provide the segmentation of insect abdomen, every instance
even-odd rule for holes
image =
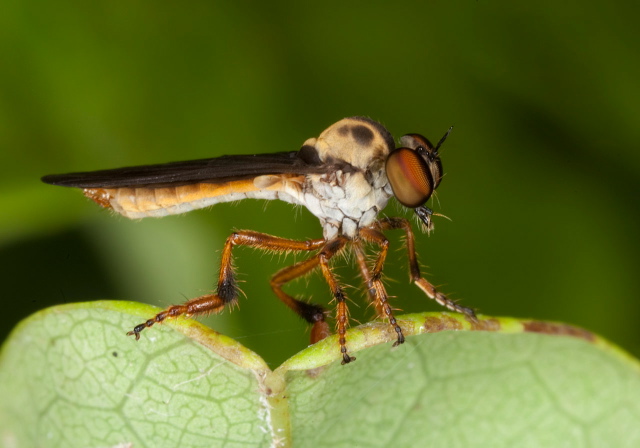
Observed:
[[[160,217],[174,214],[178,214],[220,203],[250,198],[267,199],[280,199],[290,202],[297,202],[293,196],[283,190],[291,185],[290,182],[276,182],[271,185],[263,185],[257,186],[255,180],[242,180],[215,184],[211,183],[199,183],[186,185],[165,187],[133,187],[111,188],[87,188],[83,190],[85,195],[104,208],[110,208],[127,218],[136,219],[147,217]]]

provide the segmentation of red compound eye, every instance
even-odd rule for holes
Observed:
[[[388,158],[386,164],[386,173],[395,196],[400,203],[410,208],[414,208],[423,204],[428,200],[432,193],[434,188],[432,174],[423,158],[413,150],[405,147],[401,147],[393,151]]]

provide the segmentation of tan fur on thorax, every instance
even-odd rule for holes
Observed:
[[[378,169],[382,169],[385,161],[390,152],[387,142],[374,126],[355,118],[345,118],[332,125],[322,132],[318,138],[310,138],[303,144],[316,147],[321,161],[326,162],[333,160],[341,160],[360,170],[370,169],[372,165],[376,165]],[[371,140],[367,141],[363,138],[357,139],[358,135],[365,138],[366,130],[370,132]]]

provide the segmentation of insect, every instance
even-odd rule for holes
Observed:
[[[405,134],[400,140],[402,146],[397,149],[392,135],[378,122],[360,116],[341,119],[321,133],[319,137],[306,140],[299,151],[254,155],[237,155],[190,161],[87,172],[44,176],[42,181],[55,185],[82,188],[85,195],[101,206],[133,219],[178,214],[220,203],[248,198],[279,200],[304,206],[319,219],[323,230],[323,238],[302,241],[288,239],[247,230],[232,232],[223,246],[216,293],[204,295],[169,307],[127,333],[138,340],[143,330],[167,319],[182,315],[193,316],[220,311],[237,301],[238,289],[232,264],[232,248],[240,245],[268,251],[285,252],[310,252],[311,256],[276,273],[271,280],[271,288],[281,301],[311,325],[311,342],[315,343],[330,334],[325,308],[291,296],[283,290],[283,286],[319,267],[330,289],[336,304],[335,318],[342,364],[356,360],[348,353],[346,335],[349,318],[345,292],[331,269],[331,260],[345,249],[353,251],[370,299],[379,317],[386,318],[397,335],[396,346],[405,341],[402,330],[395,318],[381,277],[389,243],[383,232],[389,230],[400,230],[405,233],[411,280],[429,297],[450,310],[462,313],[475,322],[475,312],[450,300],[421,275],[416,253],[414,234],[407,218],[377,217],[393,196],[404,206],[413,209],[427,231],[433,228],[431,217],[434,212],[424,205],[441,182],[443,173],[438,150],[452,129],[434,146],[420,134]],[[374,263],[369,265],[363,243],[370,243],[380,248]]]

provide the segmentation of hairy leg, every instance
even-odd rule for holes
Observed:
[[[379,245],[381,249],[372,271],[368,271],[368,267],[359,261],[360,268],[363,272],[369,293],[374,299],[374,303],[379,315],[387,318],[390,324],[397,333],[397,339],[394,346],[404,343],[405,339],[401,328],[394,317],[392,309],[388,301],[388,296],[381,279],[385,260],[388,252],[389,241],[380,231],[370,228],[364,228],[360,230],[360,237],[365,240]],[[359,260],[364,254],[358,255],[358,248],[356,250],[356,254]],[[359,250],[362,251],[360,246]]]
[[[284,304],[309,323],[312,324],[310,339],[311,345],[329,336],[331,332],[325,319],[326,310],[321,306],[316,304],[311,304],[295,298],[283,291],[282,287],[289,282],[303,276],[308,273],[319,265],[319,254],[281,270],[274,275],[271,280],[271,286],[275,294]]]
[[[447,297],[436,289],[437,288],[421,276],[420,269],[415,248],[415,238],[409,221],[403,218],[386,218],[379,221],[381,230],[390,230],[399,229],[404,231],[406,236],[406,243],[408,254],[410,273],[411,280],[429,297],[450,310],[464,314],[473,321],[477,320],[474,312],[471,308],[463,307]]]
[[[330,259],[340,251],[349,240],[345,237],[340,236],[328,242],[317,255],[322,272],[327,282],[336,301],[336,320],[337,332],[339,339],[340,350],[343,358],[342,363],[343,365],[356,360],[356,358],[349,355],[346,346],[346,331],[348,324],[348,308],[346,302],[346,296],[342,288],[338,283],[329,265]]]
[[[233,247],[240,245],[268,251],[286,252],[291,251],[309,251],[321,248],[325,243],[324,239],[301,241],[286,239],[252,231],[237,231],[228,237],[223,248],[220,267],[216,294],[208,294],[192,299],[181,305],[170,306],[152,318],[143,323],[138,325],[126,335],[134,335],[137,341],[142,330],[171,317],[176,317],[181,315],[192,316],[221,312],[225,306],[236,302],[238,294],[238,289],[232,265],[232,251]]]

